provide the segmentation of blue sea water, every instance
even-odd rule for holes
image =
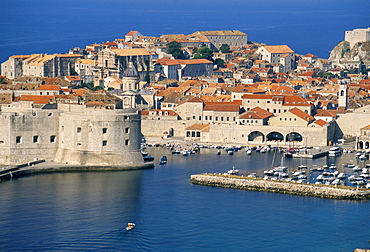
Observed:
[[[344,31],[359,28],[366,28],[370,26],[370,1],[358,0],[345,0],[341,1],[331,0],[322,1],[314,0],[304,0],[300,1],[290,0],[263,0],[259,1],[243,0],[220,1],[192,0],[187,1],[163,0],[154,1],[144,0],[131,1],[123,0],[81,0],[77,1],[67,0],[56,0],[52,1],[42,0],[34,1],[21,0],[17,1],[1,1],[0,31],[0,63],[12,55],[38,53],[64,53],[76,46],[84,48],[88,44],[112,41],[117,38],[124,38],[125,34],[131,30],[138,30],[144,35],[159,36],[163,34],[183,33],[188,34],[198,30],[218,30],[233,29],[242,31],[248,34],[248,40],[275,45],[286,44],[298,53],[302,54],[311,53],[323,58],[327,58],[331,49],[339,42],[344,40]]]
[[[242,174],[256,172],[262,175],[262,171],[272,165],[273,153],[246,155],[244,151],[240,151],[231,156],[225,154],[217,155],[215,149],[203,149],[197,154],[186,157],[179,155],[172,155],[169,150],[153,147],[146,150],[158,161],[162,155],[167,155],[168,163],[149,170],[137,171],[62,173],[42,174],[29,176],[0,183],[1,198],[0,217],[0,251],[252,251],[352,251],[357,248],[369,248],[370,232],[368,221],[370,208],[370,201],[358,202],[279,194],[210,187],[194,185],[189,182],[190,175],[205,172],[225,172],[234,164]],[[309,166],[336,163],[340,170],[346,169],[340,165],[344,162],[356,162],[352,154],[347,154],[337,158],[323,158],[312,160],[285,159],[283,164],[295,169],[301,163]],[[124,228],[128,222],[136,222],[136,229],[129,232]]]

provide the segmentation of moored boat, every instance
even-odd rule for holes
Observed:
[[[167,162],[167,157],[166,156],[162,156],[162,157],[159,163],[160,165],[168,163]]]
[[[239,170],[237,169],[234,168],[236,167],[232,166],[232,169],[228,170],[227,174],[230,175],[238,175],[239,174]]]

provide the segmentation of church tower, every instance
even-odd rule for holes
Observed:
[[[342,80],[340,83],[338,93],[338,107],[343,107],[346,111],[348,108],[348,87],[346,81]]]
[[[139,87],[140,77],[132,62],[130,60],[128,67],[123,71],[122,76],[122,80],[123,84],[122,85],[122,89],[125,90],[138,91]]]

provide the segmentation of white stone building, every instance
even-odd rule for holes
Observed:
[[[355,29],[351,31],[346,31],[345,34],[345,41],[349,42],[351,49],[356,43],[361,42],[363,42],[370,41],[370,28],[366,28],[364,29]]]
[[[264,60],[274,64],[280,63],[283,67],[283,72],[287,72],[291,70],[295,69],[295,52],[290,48],[286,45],[277,45],[271,46],[265,45],[257,49],[256,53],[260,53],[261,60]]]
[[[173,59],[162,59],[157,61],[154,67],[155,74],[156,73],[164,74],[168,79],[174,79],[179,80],[183,77],[208,76],[212,75],[213,69],[213,64],[211,61],[204,59],[177,60]]]

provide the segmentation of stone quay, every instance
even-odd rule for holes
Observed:
[[[305,184],[293,183],[293,182],[265,180],[258,178],[250,178],[230,175],[210,174],[198,174],[196,175],[191,175],[190,182],[194,184],[218,187],[232,188],[236,189],[260,191],[289,194],[333,199],[348,200],[363,200],[370,199],[370,190],[366,189],[359,189],[348,187],[338,187],[325,185]]]

